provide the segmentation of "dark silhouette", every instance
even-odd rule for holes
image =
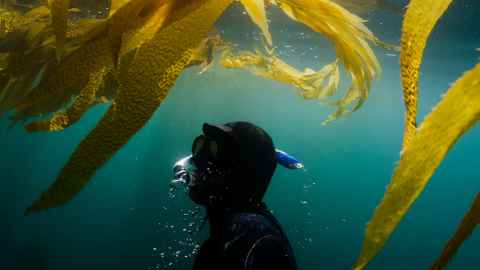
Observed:
[[[288,240],[276,218],[272,215],[263,201],[264,196],[276,167],[275,149],[271,138],[264,130],[252,124],[245,122],[236,122],[223,125],[203,124],[203,134],[196,138],[192,147],[191,168],[187,182],[189,197],[196,203],[206,207],[208,220],[210,228],[210,236],[202,245],[193,265],[195,270],[207,269],[252,270],[268,269],[285,270],[296,270],[296,264],[293,252]]]

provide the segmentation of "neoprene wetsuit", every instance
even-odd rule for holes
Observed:
[[[264,206],[259,209],[252,211],[235,211],[223,210],[215,212],[211,210],[209,211],[210,233],[210,238],[203,243],[195,260],[194,266],[194,270],[214,269],[243,270],[296,270],[297,268],[293,251],[279,223],[273,215]]]

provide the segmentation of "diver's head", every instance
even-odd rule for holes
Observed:
[[[196,203],[208,206],[231,208],[239,208],[255,206],[261,202],[276,167],[275,149],[271,137],[262,129],[248,122],[234,122],[223,125],[211,125],[204,123],[203,128],[203,134],[196,138],[192,146],[192,161],[196,168],[192,175],[191,180],[188,184],[188,195]]]

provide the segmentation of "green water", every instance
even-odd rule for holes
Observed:
[[[60,133],[28,134],[19,126],[9,129],[7,119],[0,119],[0,193],[2,220],[0,224],[0,269],[191,269],[194,248],[206,238],[207,229],[196,232],[204,215],[181,192],[174,198],[168,198],[168,187],[172,164],[190,150],[192,141],[200,132],[202,122],[219,123],[240,120],[253,122],[267,130],[277,146],[300,158],[304,162],[308,172],[277,169],[266,198],[267,203],[283,225],[292,243],[300,269],[350,269],[359,252],[365,226],[382,196],[399,156],[404,112],[399,74],[399,59],[398,54],[375,49],[383,68],[382,77],[375,83],[368,101],[358,112],[324,127],[320,124],[334,109],[314,101],[307,101],[298,96],[291,87],[255,77],[243,71],[227,70],[217,67],[200,76],[194,67],[184,73],[149,123],[110,161],[100,170],[84,190],[67,206],[25,217],[22,212],[39,194],[49,186],[78,143],[92,129],[108,106],[102,105],[89,112],[78,124]],[[455,146],[432,178],[430,183],[388,242],[385,248],[367,269],[428,269],[456,228],[480,186],[480,139],[480,130],[478,126],[468,132]],[[454,2],[433,33],[426,51],[420,82],[420,120],[428,113],[455,79],[478,62],[480,54],[473,49],[480,47],[480,1],[462,0]],[[327,40],[291,21],[279,12],[271,10],[271,26],[278,53],[289,63],[299,68],[310,67],[317,69],[334,58]],[[239,7],[233,7],[217,25],[226,39],[236,42],[243,48],[251,48],[259,34]],[[401,16],[381,11],[367,16],[368,25],[380,38],[393,43],[399,43]],[[480,268],[480,231],[476,231],[464,244],[448,269],[468,270]]]

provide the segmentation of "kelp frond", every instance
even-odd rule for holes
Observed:
[[[70,0],[48,0],[48,4],[51,10],[52,20],[52,24],[54,29],[56,41],[56,48],[57,60],[60,60],[63,55],[64,48],[66,39],[67,27],[68,13],[69,15]]]
[[[456,232],[453,237],[449,240],[447,244],[444,248],[440,256],[432,266],[430,269],[433,270],[440,270],[444,268],[451,260],[465,240],[466,241],[480,223],[480,193],[477,193],[476,197],[475,197],[471,207],[462,220]]]
[[[252,74],[296,87],[299,91],[299,95],[307,99],[317,99],[328,103],[326,99],[335,94],[339,84],[340,75],[339,71],[338,60],[324,66],[321,70],[317,71],[307,68],[302,72],[291,66],[275,55],[273,51],[269,52],[268,55],[257,51],[255,52],[245,51],[235,54],[230,50],[223,53],[220,61],[221,65],[227,68],[232,68],[243,69],[251,72]]]
[[[404,100],[406,111],[403,145],[403,149],[406,148],[414,135],[416,130],[416,126],[418,90],[418,85],[419,71],[424,51],[428,37],[439,19],[453,0],[411,0],[403,22],[403,26],[401,43],[402,49],[400,58]]]
[[[210,69],[214,64],[214,56],[217,52],[222,51],[228,50],[231,46],[228,42],[224,41],[215,29],[210,31],[208,36],[202,40],[199,46],[193,51],[192,56],[189,63],[187,67],[198,65],[201,67],[200,75]]]
[[[105,67],[101,67],[92,71],[89,75],[88,81],[86,85],[79,95],[75,97],[72,105],[64,112],[58,112],[50,119],[37,121],[26,125],[26,129],[30,132],[41,131],[58,131],[62,130],[78,121],[89,108],[95,104],[97,93],[102,84],[107,69]]]
[[[372,50],[368,45],[368,41],[374,42],[378,40],[363,23],[363,20],[340,6],[330,1],[324,0],[276,0],[276,2],[283,11],[293,19],[302,23],[325,36],[332,41],[338,58],[343,65],[348,75],[351,77],[352,83],[345,95],[336,103],[339,107],[336,113],[329,117],[329,121],[336,119],[339,115],[344,115],[359,108],[368,97],[372,81],[379,76],[381,69],[378,61]],[[353,104],[353,108],[349,109],[350,104]]]
[[[15,112],[13,116],[15,121],[26,119],[47,113],[58,111],[74,97],[80,94],[83,89],[90,89],[89,83],[91,74],[95,74],[102,69],[107,73],[114,68],[114,62],[117,58],[118,50],[124,43],[128,44],[130,39],[122,34],[142,26],[138,21],[146,22],[143,17],[139,17],[139,13],[150,4],[153,0],[134,0],[132,4],[123,6],[106,21],[93,21],[91,29],[80,37],[82,38],[78,48],[72,49],[72,52],[67,55],[56,65],[47,70],[39,84],[28,95],[15,105]],[[30,125],[28,131],[42,131],[43,129],[32,128]],[[116,31],[120,34],[110,34]],[[134,11],[127,11],[127,9],[134,9]],[[75,38],[71,43],[76,43]],[[47,129],[53,131],[59,129]],[[70,42],[67,46],[71,46]]]

